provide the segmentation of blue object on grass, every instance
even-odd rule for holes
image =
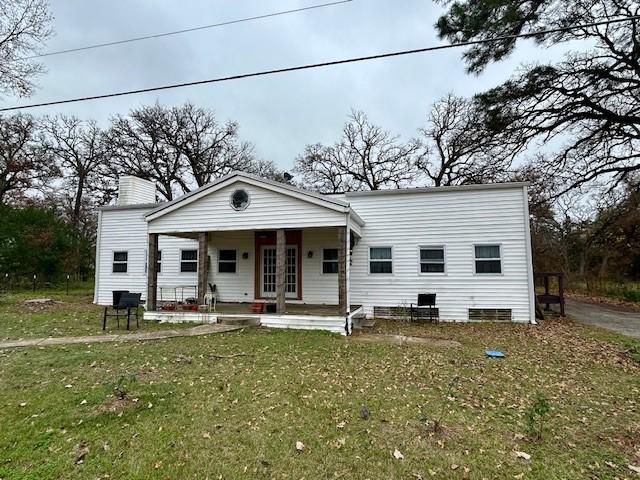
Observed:
[[[504,358],[505,356],[505,354],[499,351],[491,350],[486,350],[485,353],[488,357],[495,358]]]

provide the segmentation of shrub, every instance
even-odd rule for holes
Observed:
[[[537,393],[525,412],[525,434],[532,440],[537,440],[541,439],[544,431],[546,417],[550,410],[548,399],[543,393]]]

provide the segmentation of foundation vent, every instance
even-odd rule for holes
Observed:
[[[409,307],[399,306],[392,307],[384,306],[374,306],[374,318],[381,318],[401,320],[409,320],[411,317],[411,311]],[[419,307],[421,308],[414,308],[413,313],[413,319],[429,319],[429,308]],[[439,319],[439,308],[432,308],[432,319]]]
[[[469,321],[482,321],[505,322],[510,322],[512,319],[512,309],[498,309],[486,308],[482,309],[474,308],[469,308]]]

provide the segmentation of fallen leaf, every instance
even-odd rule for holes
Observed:
[[[394,458],[399,460],[404,459],[404,457],[402,453],[396,448],[393,453]]]

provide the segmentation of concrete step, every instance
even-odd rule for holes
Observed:
[[[245,326],[258,326],[260,323],[259,319],[254,317],[230,317],[218,316],[218,324],[226,325]]]
[[[358,318],[353,320],[354,328],[357,329],[370,329],[374,327],[377,320],[373,319],[362,318]]]

